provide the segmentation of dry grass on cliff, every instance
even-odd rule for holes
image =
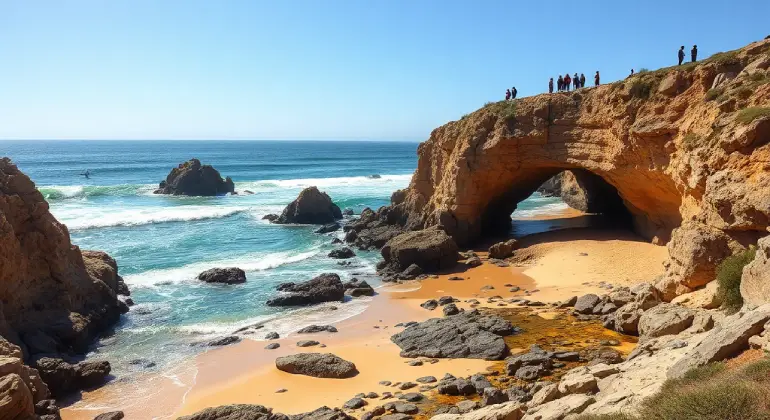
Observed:
[[[739,111],[736,117],[736,120],[744,124],[748,124],[759,118],[770,117],[770,107],[749,107]]]
[[[693,369],[682,378],[669,380],[664,384],[660,392],[644,401],[639,411],[639,415],[616,414],[602,415],[587,415],[579,417],[579,420],[762,420],[770,420],[770,358],[766,357],[734,369],[728,369],[725,363],[720,362]]]

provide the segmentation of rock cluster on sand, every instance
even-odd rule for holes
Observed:
[[[178,420],[356,420],[337,408],[332,409],[325,406],[311,412],[293,415],[287,415],[279,413],[273,413],[272,409],[260,405],[242,404],[232,404],[223,406],[207,408],[192,415],[180,417]]]
[[[306,188],[300,192],[299,196],[286,207],[278,218],[274,220],[274,223],[283,224],[316,224],[325,225],[333,223],[337,220],[342,219],[342,213],[338,206],[332,202],[331,198],[325,192],[320,192],[315,186]]]
[[[435,318],[410,326],[403,331],[392,336],[391,340],[401,348],[402,357],[463,358],[470,358],[490,360],[501,360],[508,354],[509,350],[502,337],[513,334],[517,330],[507,321],[494,315],[483,315],[474,310],[443,318]]]
[[[202,165],[198,159],[194,158],[172,169],[165,181],[160,182],[159,188],[154,191],[155,194],[161,194],[195,196],[215,196],[235,192],[234,187],[234,183],[230,177],[223,179],[218,171],[209,165]]]
[[[91,388],[103,384],[112,369],[108,361],[90,361],[71,364],[61,359],[47,358],[44,357],[37,360],[35,366],[41,377],[48,386],[53,397],[60,398],[74,391]]]
[[[320,378],[349,378],[359,374],[354,364],[330,353],[300,353],[292,355],[277,358],[275,362],[277,368],[282,371],[294,374],[298,374]]]
[[[513,255],[514,250],[518,248],[518,242],[514,238],[509,240],[497,243],[491,246],[488,251],[489,253],[489,258],[498,259],[504,259],[509,257]]]
[[[360,280],[356,278],[353,278],[349,281],[344,283],[345,295],[353,297],[368,296],[374,296],[375,292],[373,288],[364,280]]]
[[[302,283],[283,283],[276,288],[281,294],[268,300],[267,306],[297,306],[314,304],[333,301],[342,302],[344,299],[345,289],[338,275],[333,273],[326,273]]]
[[[238,268],[231,267],[229,268],[213,268],[200,273],[197,278],[202,281],[208,283],[237,284],[246,282],[246,276],[244,271]]]
[[[395,237],[387,242],[381,250],[387,271],[400,272],[408,268],[413,264],[417,266],[424,272],[430,272],[454,267],[459,259],[458,248],[453,239],[440,229],[427,229],[418,231],[406,232]]]

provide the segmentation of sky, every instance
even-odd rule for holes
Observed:
[[[0,139],[328,139],[425,140],[434,128],[481,107],[485,102],[503,99],[506,88],[516,86],[520,97],[544,92],[549,78],[566,73],[585,73],[588,80],[599,69],[604,83],[625,77],[633,67],[653,69],[674,64],[679,45],[698,44],[701,57],[740,47],[770,34],[768,0],[697,1],[665,0],[628,1],[386,0],[0,0]]]

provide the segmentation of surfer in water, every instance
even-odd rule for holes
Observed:
[[[86,178],[88,179],[90,178],[90,174],[91,174],[89,169],[87,169],[84,173],[80,174],[82,175]]]

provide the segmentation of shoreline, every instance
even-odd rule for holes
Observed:
[[[466,309],[470,307],[465,299],[479,299],[479,307],[501,309],[522,307],[500,301],[488,302],[488,298],[495,296],[554,302],[585,293],[604,292],[606,272],[601,270],[581,270],[587,265],[605,266],[612,272],[617,264],[606,264],[607,255],[638,259],[643,269],[633,268],[635,275],[649,279],[656,259],[660,259],[658,267],[661,272],[665,248],[642,241],[632,234],[613,230],[569,228],[526,236],[520,240],[521,246],[509,267],[499,267],[486,262],[486,251],[476,251],[485,263],[472,269],[461,263],[451,272],[423,280],[383,285],[364,311],[335,324],[339,333],[293,334],[274,341],[244,340],[237,344],[208,351],[193,357],[186,381],[167,377],[166,372],[150,374],[140,380],[124,383],[118,381],[88,393],[76,405],[61,409],[64,420],[89,419],[108,408],[97,403],[118,399],[127,391],[150,388],[153,395],[164,395],[160,399],[146,393],[143,401],[109,409],[122,409],[128,418],[172,418],[193,413],[207,407],[235,403],[251,403],[265,405],[285,414],[297,414],[323,406],[337,407],[360,392],[393,392],[398,389],[379,385],[380,381],[412,381],[421,376],[442,376],[448,372],[460,377],[484,371],[496,362],[467,359],[440,359],[438,363],[408,366],[410,360],[399,356],[400,349],[390,341],[390,336],[402,329],[394,327],[398,323],[420,321],[441,316],[440,308],[431,312],[418,306],[426,300],[450,295],[461,300],[456,306]],[[353,378],[342,380],[313,378],[281,372],[274,368],[274,358],[299,352],[330,352],[355,363],[361,373]],[[537,222],[581,218],[582,213],[570,209],[566,212],[516,219]],[[296,342],[303,339],[317,340],[327,347],[298,348]],[[545,319],[554,314],[546,307],[531,310]],[[281,344],[278,350],[265,350],[263,346],[273,342]],[[619,278],[614,284],[628,284],[636,278]],[[153,399],[152,409],[141,402]],[[453,276],[463,277],[462,281],[448,280]],[[513,293],[509,284],[521,288]],[[571,276],[562,275],[571,270]],[[280,388],[288,391],[276,393]]]

